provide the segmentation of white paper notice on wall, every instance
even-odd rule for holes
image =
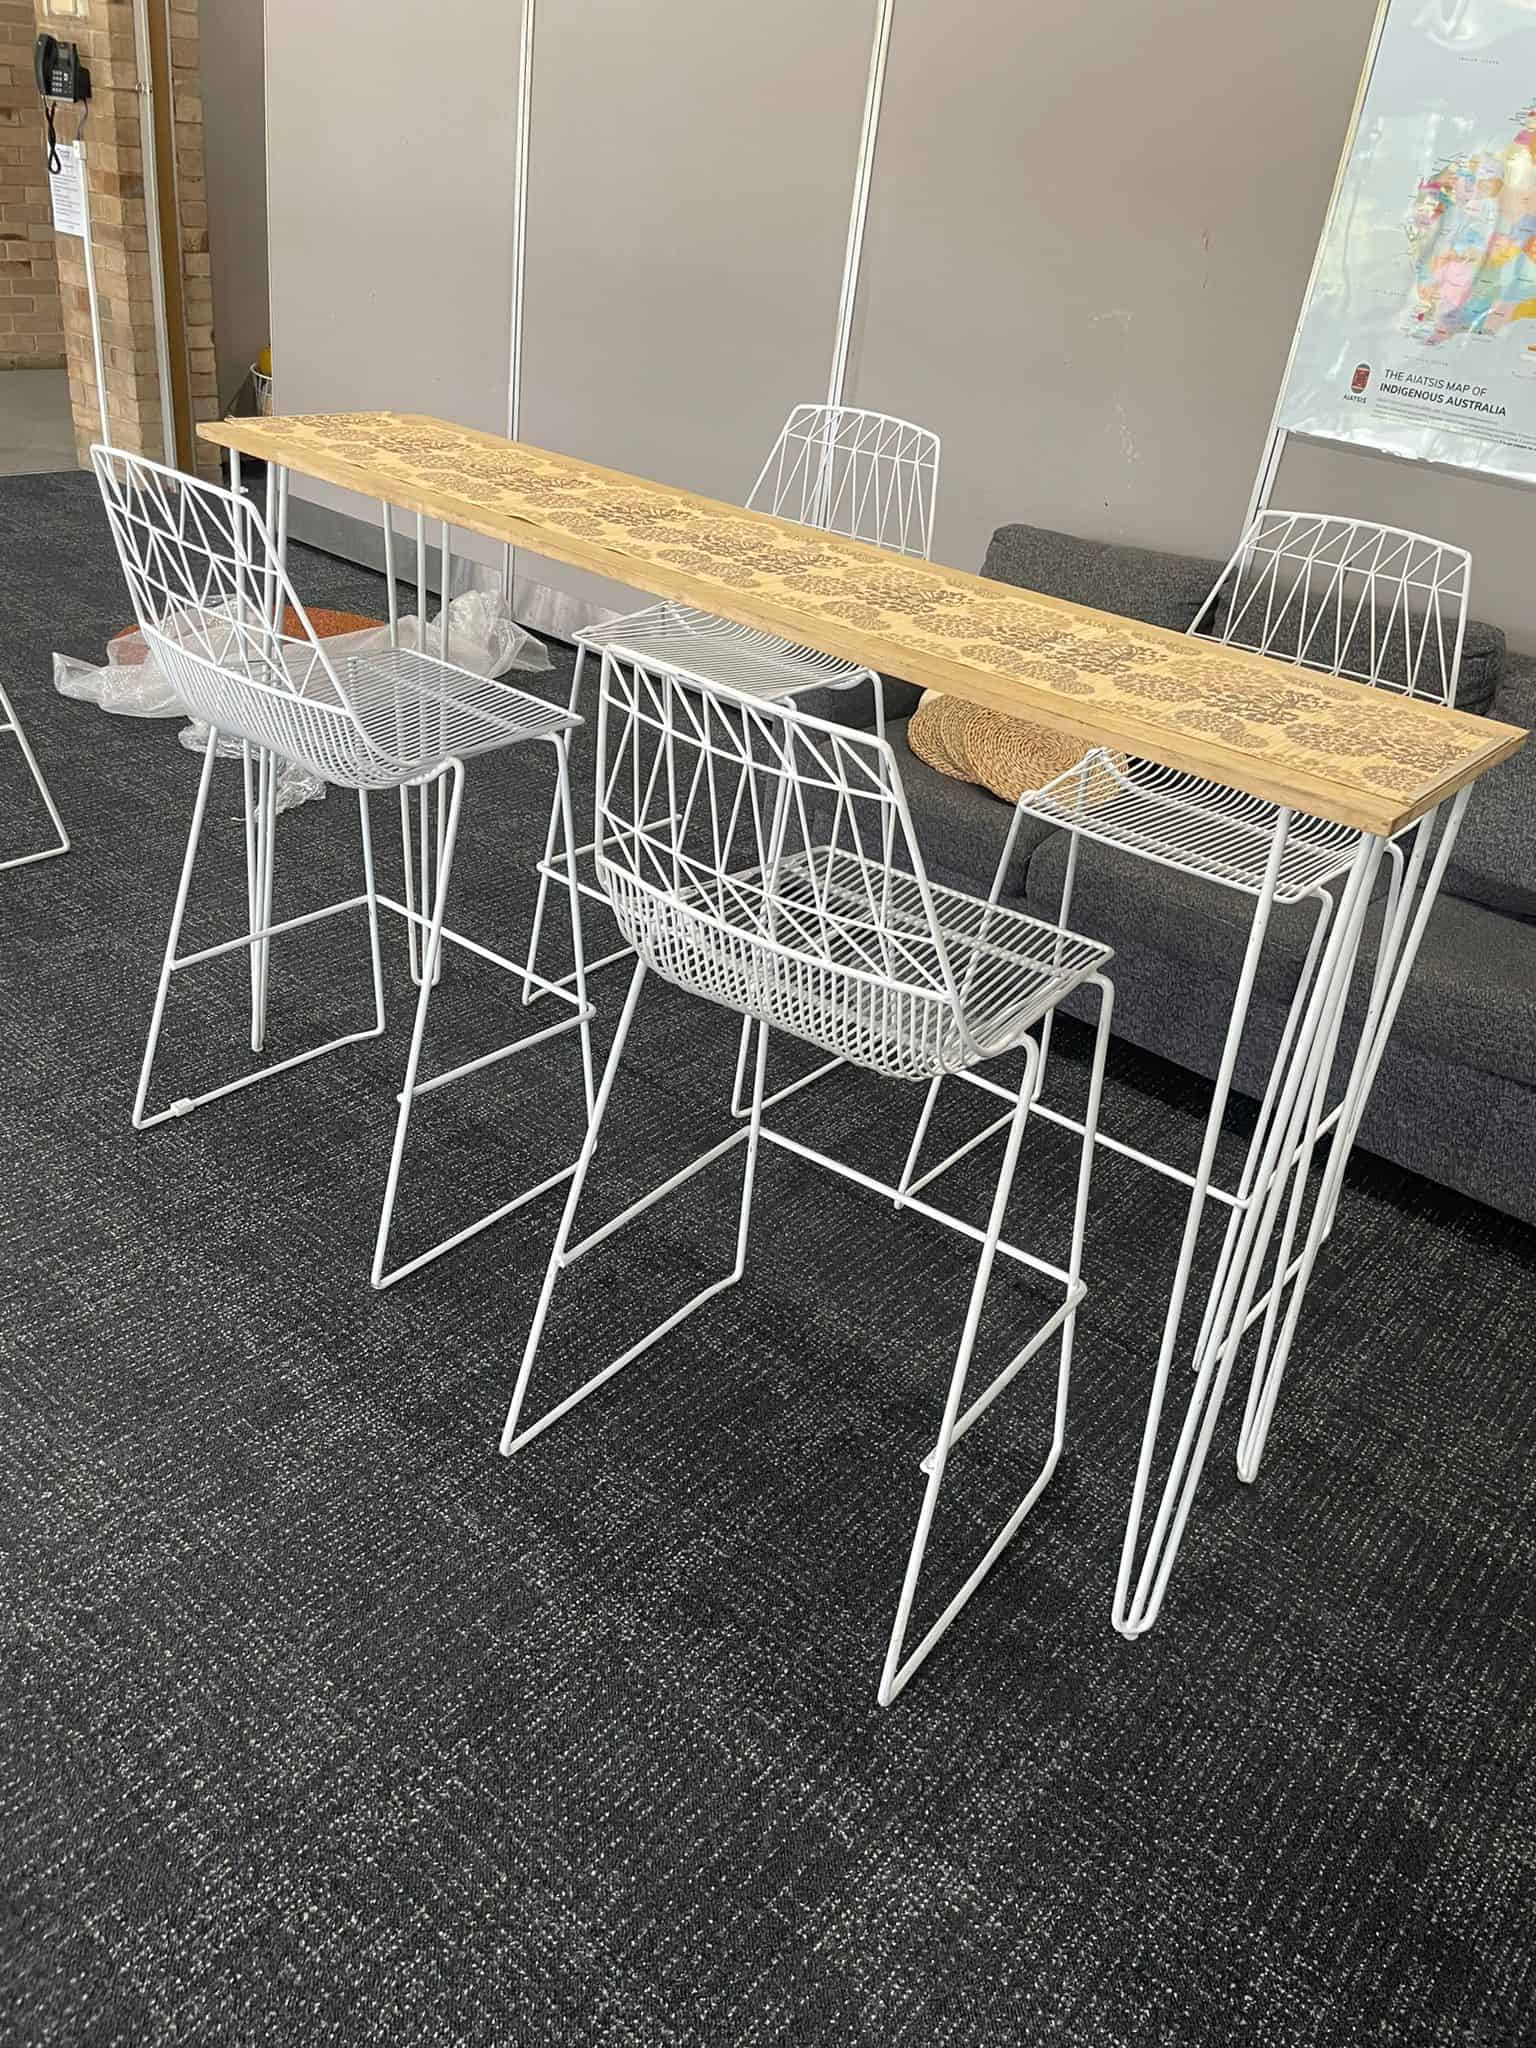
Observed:
[[[50,169],[50,191],[53,227],[56,233],[84,237],[88,230],[83,166],[79,145],[75,143],[61,143],[56,146],[58,169]]]

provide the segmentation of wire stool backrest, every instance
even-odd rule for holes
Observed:
[[[1318,514],[1266,510],[1253,521],[1191,628],[1228,644],[1450,707],[1455,701],[1470,583],[1469,552],[1412,532],[1364,521]]]
[[[798,712],[788,701],[766,701],[610,650],[601,671],[596,869],[625,937],[646,964],[669,981],[883,1073],[921,1079],[967,1063],[973,1049],[893,755],[883,738]]]
[[[908,422],[878,413],[824,404],[800,404],[791,412],[746,501],[748,509],[770,512],[817,528],[925,558],[931,553],[940,449],[939,436]]]
[[[97,444],[92,459],[141,632],[188,711],[212,726],[296,760],[328,780],[351,784],[398,779],[362,730],[335,670],[281,567],[264,522],[247,500],[221,487],[124,451]],[[299,621],[297,635],[279,629],[286,609]]]

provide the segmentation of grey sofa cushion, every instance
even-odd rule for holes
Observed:
[[[989,578],[1183,632],[1192,625],[1219,572],[1219,566],[1204,559],[1096,541],[1022,524],[1008,524],[995,530],[980,573]]]
[[[1359,1135],[1362,1148],[1512,1215],[1536,1224],[1536,1178],[1529,1165],[1536,1148],[1536,1087],[1423,1052],[1395,1033],[1386,1050]],[[1118,944],[1110,971],[1115,987],[1114,1032],[1118,1036],[1211,1079],[1217,1067],[1232,992],[1190,976],[1185,963],[1127,939]],[[1284,1022],[1284,1005],[1256,996],[1238,1063],[1236,1087],[1252,1099],[1262,1095]],[[1180,1136],[1170,1135],[1169,1157],[1192,1170],[1198,1153],[1199,1120],[1185,1115]],[[1092,1023],[1095,1004],[1086,996],[1068,999],[1067,1009]],[[1351,1041],[1345,1041],[1339,1058],[1348,1058]]]
[[[1397,1017],[1395,1038],[1430,1055],[1536,1087],[1536,926],[1444,894],[1433,912]],[[1070,922],[1077,931],[1123,949],[1128,945],[1154,950],[1176,962],[1181,987],[1195,988],[1214,1046],[1220,1045],[1251,924],[1253,899],[1086,841],[1081,846]],[[1276,906],[1255,983],[1257,993],[1275,1003],[1290,999],[1310,935],[1313,910],[1305,905]],[[1068,846],[1065,833],[1045,840],[1028,866],[1027,901],[1038,916],[1056,915]],[[1384,909],[1380,890],[1368,916],[1361,952],[1373,961]],[[1357,1012],[1365,977],[1361,973],[1353,1002]]]
[[[1396,1036],[1421,1050],[1536,1086],[1536,926],[1443,893],[1434,910],[1398,1015]]]
[[[1513,758],[1488,774],[1474,789],[1446,874],[1445,886],[1453,895],[1516,917],[1536,920],[1536,742],[1535,738]],[[1536,657],[1511,656],[1494,701],[1493,715],[1511,724],[1536,729]]]
[[[866,730],[874,729],[875,717],[873,686],[866,682],[846,689],[819,688],[805,691],[793,699],[796,710],[827,721]],[[882,677],[883,706],[887,722],[908,717],[920,701],[922,693],[918,687],[897,678]]]
[[[1505,636],[1500,629],[1475,620],[1469,620],[1466,627],[1456,700],[1457,708],[1476,713],[1487,712],[1493,702],[1508,659]]]
[[[1015,523],[995,531],[982,570],[984,576],[1182,632],[1190,630],[1224,565],[1210,559],[1097,541]],[[1467,622],[1458,686],[1458,706],[1473,712],[1488,709],[1506,662],[1505,636],[1499,629],[1477,621]],[[1404,669],[1389,656],[1385,664],[1388,675]],[[1355,658],[1362,663],[1369,658],[1363,646]]]
[[[908,799],[919,846],[932,880],[985,896],[990,888],[1014,813],[1013,808],[986,791],[941,774],[913,754],[907,740],[907,720],[888,727],[888,736]],[[1055,829],[1028,816],[1022,820],[1002,892],[1006,898],[1022,897],[1031,854]]]

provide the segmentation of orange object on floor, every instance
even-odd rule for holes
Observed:
[[[383,621],[350,612],[311,607],[307,615],[317,637],[323,639],[382,627]],[[282,630],[286,635],[302,637],[302,624],[292,606],[285,607]],[[113,637],[111,644],[139,635],[139,628],[135,625],[125,628]],[[144,657],[141,651],[136,658],[141,661]]]

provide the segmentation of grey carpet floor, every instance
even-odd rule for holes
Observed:
[[[1229,1412],[1160,1627],[1133,1646],[1109,1629],[1112,1579],[1179,1210],[1170,1191],[1108,1155],[1099,1166],[1067,1454],[1051,1489],[963,1621],[891,1712],[873,1694],[968,1277],[963,1245],[781,1155],[765,1162],[748,1278],[512,1464],[493,1448],[556,1218],[548,1201],[383,1298],[365,1282],[410,1008],[402,945],[391,938],[389,1035],[142,1136],[127,1116],[198,766],[167,726],[111,719],[48,689],[51,650],[94,656],[128,610],[88,478],[0,484],[0,663],[78,839],[69,860],[0,876],[0,1494],[5,1752],[0,1778],[0,2039],[28,2044],[521,2043],[760,2045],[1516,2044],[1534,2031],[1533,1233],[1361,1157],[1354,1165],[1258,1486],[1236,1482]],[[408,1161],[401,1250],[571,1156],[579,1089],[566,1047],[470,1079],[424,1104]],[[556,1302],[545,1388],[557,1394],[727,1261],[735,1177],[705,1176],[576,1269]],[[647,999],[592,1199],[596,1218],[722,1131],[735,1040],[730,1020],[661,989]],[[548,785],[543,765],[506,759],[471,772],[456,921],[495,944],[526,922]],[[1027,1375],[955,1457],[929,1589],[960,1571],[1034,1471],[1049,1420],[1049,1374]],[[368,991],[359,932],[296,933],[273,956],[275,1054],[357,1018]],[[176,984],[161,1100],[241,1070],[240,957]],[[281,821],[278,907],[291,913],[356,886],[355,807],[336,792]],[[1105,1121],[1124,1136],[1195,1145],[1202,1092],[1168,1067],[1117,1052]],[[850,1075],[795,1111],[827,1148],[888,1163],[914,1098]],[[441,1067],[509,1036],[521,1013],[490,971],[455,963],[441,990],[429,1059]],[[193,922],[209,938],[244,916],[237,769],[220,769]],[[1060,1254],[1071,1195],[1071,1151],[1045,1131],[1029,1147],[1012,1215],[1018,1235]],[[378,608],[376,578],[301,555],[300,586],[314,602]],[[998,1348],[1038,1302],[1016,1280],[995,1286],[983,1342]],[[0,851],[28,828],[14,760],[0,759]],[[974,1214],[989,1172],[981,1158],[950,1189]],[[606,1038],[623,979],[599,983]]]

